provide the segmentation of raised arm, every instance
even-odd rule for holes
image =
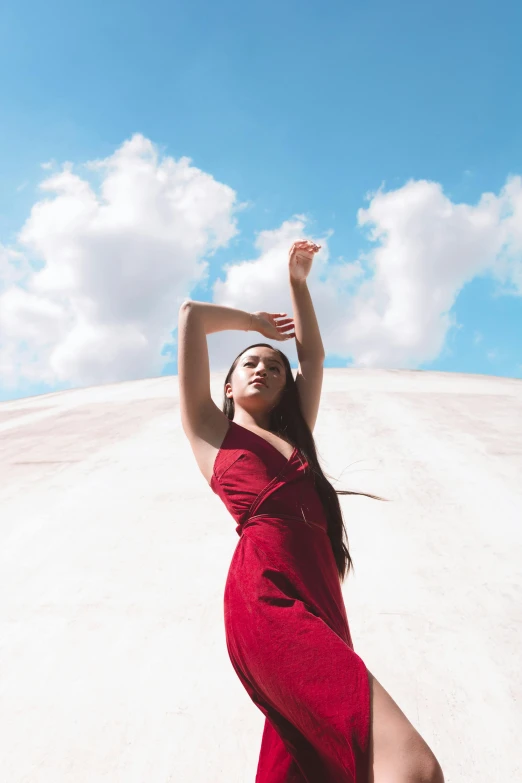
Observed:
[[[182,426],[191,446],[198,465],[209,484],[216,454],[229,426],[228,419],[211,399],[209,360],[206,334],[230,329],[241,330],[255,330],[270,339],[285,340],[293,338],[293,322],[282,314],[272,314],[259,311],[252,313],[224,306],[188,300],[180,307],[178,323],[178,368],[180,411]]]
[[[208,349],[206,335],[211,333],[230,329],[247,331],[252,321],[251,314],[242,310],[190,300],[186,300],[180,307],[178,321],[178,368],[180,411],[183,430],[189,439],[203,436],[207,420],[216,412],[221,413],[211,398],[210,387],[210,375]]]
[[[302,413],[311,431],[313,431],[318,413],[323,380],[323,368],[325,353],[315,312],[306,280],[312,265],[314,255],[321,247],[313,243],[305,240],[294,243],[289,254],[289,279],[295,329],[296,346],[299,364],[296,376],[296,381]]]

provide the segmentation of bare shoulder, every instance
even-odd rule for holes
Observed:
[[[210,486],[214,465],[217,454],[230,426],[229,420],[221,410],[211,401],[207,406],[204,412],[198,419],[194,426],[183,428],[188,439],[199,469]]]

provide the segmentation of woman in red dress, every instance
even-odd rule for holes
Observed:
[[[289,279],[294,319],[283,313],[251,312],[188,300],[179,312],[179,388],[182,425],[202,474],[233,516],[239,538],[228,572],[224,595],[226,643],[231,662],[248,695],[266,717],[255,783],[443,783],[442,769],[428,746],[354,650],[340,585],[352,565],[337,494],[352,494],[334,489],[321,471],[312,434],[318,411],[323,373],[324,350],[306,279],[319,246],[303,240],[292,245],[289,255]],[[211,398],[206,334],[228,329],[255,330],[276,342],[296,338],[299,366],[294,380],[288,359],[282,352],[262,342],[248,347],[235,359],[225,379],[223,410],[219,410]]]

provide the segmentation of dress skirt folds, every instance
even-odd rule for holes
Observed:
[[[300,452],[296,448],[288,460],[264,438],[232,421],[215,461],[211,487],[236,520],[239,539],[230,564],[223,598],[227,648],[233,668],[250,697],[265,716],[255,783],[367,783],[369,772],[370,687],[368,671],[362,659],[354,652],[344,603],[322,503]]]

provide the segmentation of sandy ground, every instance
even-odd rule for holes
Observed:
[[[176,376],[56,393],[0,404],[0,780],[9,783],[250,783],[254,781],[264,717],[249,700],[228,661],[223,626],[223,591],[230,560],[238,540],[233,520],[200,474],[179,420]],[[371,491],[391,498],[389,504],[351,495],[340,498],[356,570],[342,585],[355,648],[433,749],[444,770],[447,783],[511,783],[522,778],[520,735],[522,720],[522,380],[445,373],[326,369],[320,413],[314,433],[323,468],[337,488]],[[212,396],[220,406],[223,376],[212,375]]]

